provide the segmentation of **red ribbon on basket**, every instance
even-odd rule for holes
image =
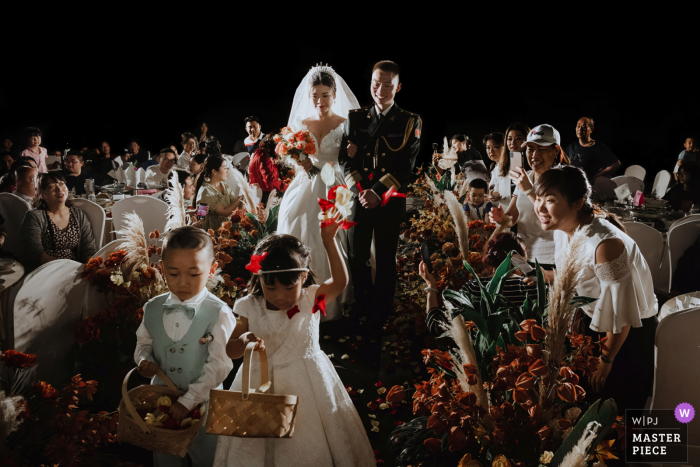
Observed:
[[[388,203],[391,198],[406,198],[406,194],[403,194],[396,191],[395,186],[391,185],[393,186],[387,191],[383,194],[382,199],[381,206],[383,207]]]

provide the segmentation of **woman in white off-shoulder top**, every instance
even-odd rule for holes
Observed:
[[[622,415],[625,409],[643,409],[653,382],[654,360],[654,340],[658,308],[650,270],[636,243],[626,233],[616,219],[595,208],[590,200],[591,187],[582,169],[571,166],[561,166],[549,170],[541,175],[535,188],[535,211],[544,230],[554,231],[557,269],[561,269],[563,255],[568,249],[570,240],[578,228],[582,229],[587,239],[585,246],[586,259],[582,278],[577,287],[577,294],[598,299],[583,309],[587,335],[607,337],[606,346],[599,367],[589,380],[591,386],[585,387],[589,400],[614,398]]]

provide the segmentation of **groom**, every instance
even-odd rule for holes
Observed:
[[[356,195],[353,211],[353,220],[359,223],[349,231],[350,251],[350,265],[358,310],[367,310],[368,336],[374,351],[375,365],[379,364],[379,344],[384,326],[393,302],[396,283],[396,254],[401,223],[406,209],[406,198],[393,197],[382,207],[383,196],[392,186],[398,193],[405,193],[420,147],[421,120],[419,115],[400,109],[394,102],[395,94],[401,90],[399,65],[391,61],[381,61],[374,65],[371,83],[371,93],[375,103],[367,107],[350,111],[346,128],[339,154],[339,162],[343,168],[346,184]],[[375,241],[376,263],[376,282],[372,283],[370,260],[370,249],[373,236]]]

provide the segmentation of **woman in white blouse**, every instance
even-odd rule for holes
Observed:
[[[559,262],[576,230],[582,228],[587,238],[585,249],[586,259],[582,279],[577,287],[577,294],[599,299],[582,309],[586,315],[584,322],[588,324],[586,333],[593,336],[607,337],[600,365],[590,379],[590,389],[586,391],[592,400],[614,398],[620,414],[626,409],[643,409],[653,383],[654,361],[654,340],[658,307],[650,269],[636,244],[622,229],[616,217],[609,215],[593,206],[590,199],[591,187],[583,171],[578,167],[562,166],[542,173],[535,187],[535,210],[544,231],[553,232],[556,245],[558,269],[562,266]]]

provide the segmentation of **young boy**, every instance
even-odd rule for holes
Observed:
[[[677,162],[674,168],[674,177],[677,181],[678,177],[678,171],[681,165],[686,162],[691,162],[695,163],[698,162],[698,156],[700,156],[700,148],[697,143],[695,137],[687,137],[684,146],[684,150],[679,154]]]
[[[191,226],[186,226],[168,232],[164,238],[161,263],[164,276],[170,291],[152,299],[145,304],[143,321],[138,330],[135,360],[138,364],[138,372],[145,377],[154,377],[159,367],[184,394],[172,405],[169,415],[179,421],[189,416],[190,412],[200,404],[208,400],[210,390],[220,388],[233,366],[231,359],[227,356],[226,346],[237,322],[229,307],[206,289],[207,280],[214,274],[216,267],[212,242],[208,234],[202,230]],[[185,458],[154,452],[154,463],[155,467],[168,466],[179,466],[207,467],[212,466],[218,437],[204,433],[204,423],[200,422],[203,428]],[[239,349],[244,349],[249,342],[262,342],[249,332],[240,336]],[[200,339],[211,334],[212,339],[203,345]],[[159,378],[155,377],[151,384],[164,384]]]
[[[486,224],[490,224],[489,217],[488,215],[493,206],[490,201],[485,201],[488,188],[488,183],[482,179],[476,178],[469,182],[469,194],[468,201],[464,204],[463,209],[469,221],[480,220]]]

